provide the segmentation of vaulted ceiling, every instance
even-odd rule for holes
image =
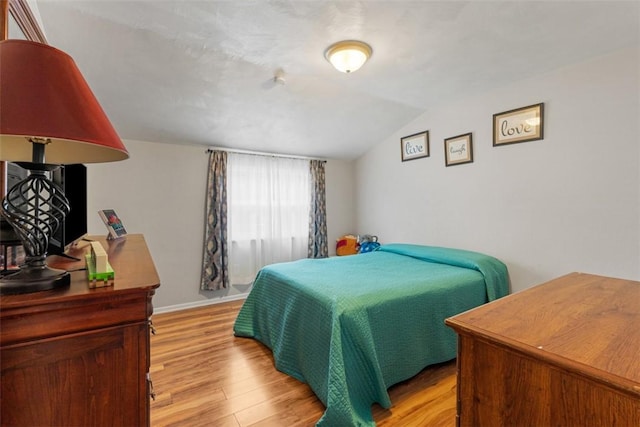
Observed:
[[[40,0],[34,4],[49,43],[69,53],[74,58],[122,138],[155,142],[214,145],[250,150],[353,160],[424,112],[469,95],[481,92],[625,47],[638,46],[640,35],[640,2],[588,1],[352,1],[240,0],[210,1],[66,1]],[[324,59],[324,50],[335,41],[354,38],[369,43],[374,51],[369,63],[353,74],[340,74]],[[277,69],[284,70],[285,85],[275,84],[273,77]]]

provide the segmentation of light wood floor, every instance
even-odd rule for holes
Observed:
[[[308,386],[276,370],[270,350],[255,340],[234,337],[232,330],[234,320],[243,300],[176,312],[153,315],[152,320],[157,332],[151,339],[151,372],[156,398],[151,404],[151,423],[152,427],[169,426],[189,427],[194,426],[267,427],[313,426],[324,411],[324,407]],[[377,426],[410,426],[453,427],[455,423],[455,361],[427,368],[414,378],[389,388],[389,392],[393,406],[388,410],[376,405],[372,409]]]

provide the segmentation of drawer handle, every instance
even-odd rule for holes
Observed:
[[[156,398],[155,390],[154,392],[154,390],[153,383],[150,376],[150,373],[147,373],[147,381],[149,388],[149,395],[154,402]]]

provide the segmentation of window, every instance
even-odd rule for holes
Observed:
[[[228,181],[228,237],[231,244],[229,252],[229,276],[232,284],[247,284],[252,282],[258,270],[265,265],[298,259],[307,257],[309,229],[310,191],[309,160],[234,153],[229,153],[227,169]]]

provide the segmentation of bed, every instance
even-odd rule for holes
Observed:
[[[326,409],[317,426],[375,426],[370,406],[376,402],[386,408],[392,406],[387,391],[390,386],[413,376],[429,365],[450,360],[456,357],[457,338],[454,332],[444,325],[444,319],[506,295],[509,285],[507,268],[501,261],[483,254],[455,249],[406,244],[387,244],[370,253],[322,259],[307,259],[266,266],[257,275],[252,288],[235,321],[234,335],[257,339],[271,349],[277,369],[309,385]]]

